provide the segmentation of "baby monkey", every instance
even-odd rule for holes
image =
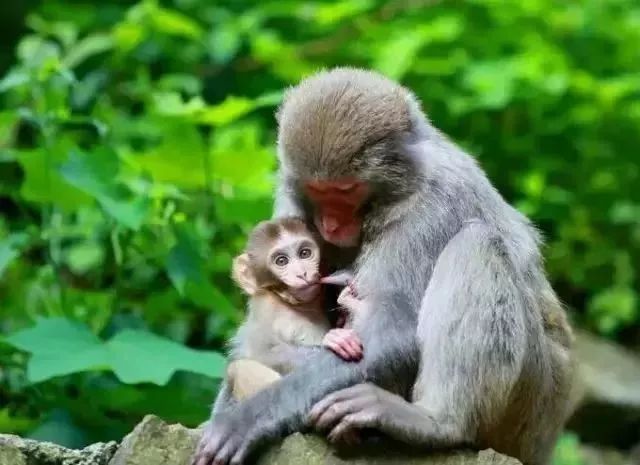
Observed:
[[[300,218],[285,218],[260,222],[250,234],[245,251],[233,260],[232,277],[237,284],[249,297],[247,316],[231,343],[230,364],[227,373],[228,388],[234,399],[240,400],[251,395],[306,361],[301,346],[325,346],[345,360],[360,361],[364,348],[352,329],[332,328],[324,308],[321,282],[345,285],[351,276],[347,271],[322,279],[319,271],[321,252],[316,238]],[[343,291],[342,297],[351,292],[349,287]]]

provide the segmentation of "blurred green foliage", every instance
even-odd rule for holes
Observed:
[[[632,0],[611,0],[579,2],[478,0],[461,2],[352,0],[332,1],[248,0],[213,2],[203,0],[71,2],[48,0],[16,12],[25,28],[3,27],[3,41],[17,46],[0,57],[0,64],[11,63],[0,83],[0,329],[6,336],[0,344],[0,429],[72,445],[119,437],[147,412],[192,425],[204,420],[223,365],[217,353],[241,317],[242,300],[229,280],[230,258],[239,251],[252,224],[270,215],[273,180],[275,125],[273,114],[283,89],[323,66],[348,65],[376,68],[415,90],[434,123],[476,155],[502,194],[535,221],[547,237],[547,266],[554,285],[581,325],[624,341],[640,331],[639,289],[640,223],[640,63],[640,5]],[[567,438],[564,450],[576,449]]]

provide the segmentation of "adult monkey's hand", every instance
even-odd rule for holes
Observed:
[[[354,315],[353,326],[366,348],[363,361],[349,364],[326,352],[317,353],[307,364],[214,422],[197,458],[203,463],[240,463],[256,445],[302,428],[314,404],[310,422],[337,440],[365,425],[417,446],[443,446],[466,445],[492,447],[532,465],[544,465],[566,417],[571,363],[569,353],[570,330],[564,313],[546,279],[539,254],[539,238],[529,222],[502,199],[472,158],[439,133],[427,120],[411,92],[378,74],[350,69],[339,69],[314,75],[289,92],[278,114],[280,175],[276,201],[276,216],[294,215],[309,218],[327,243],[359,251],[353,264],[328,264],[355,270],[356,289],[372,300],[365,310]],[[418,353],[421,367],[412,389],[405,389],[412,381]]]

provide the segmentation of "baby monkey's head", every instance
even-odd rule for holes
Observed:
[[[302,219],[292,217],[265,221],[258,224],[250,234],[243,260],[247,261],[247,271],[253,274],[256,290],[286,291],[296,300],[302,303],[314,300],[320,294],[320,275],[319,271],[320,259],[320,250],[317,239],[307,227]]]

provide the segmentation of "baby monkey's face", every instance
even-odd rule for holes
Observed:
[[[300,235],[287,231],[280,236],[267,255],[267,266],[277,279],[286,285],[293,296],[302,302],[308,302],[314,300],[320,292],[320,276],[319,272],[320,250],[316,242],[306,235]]]

